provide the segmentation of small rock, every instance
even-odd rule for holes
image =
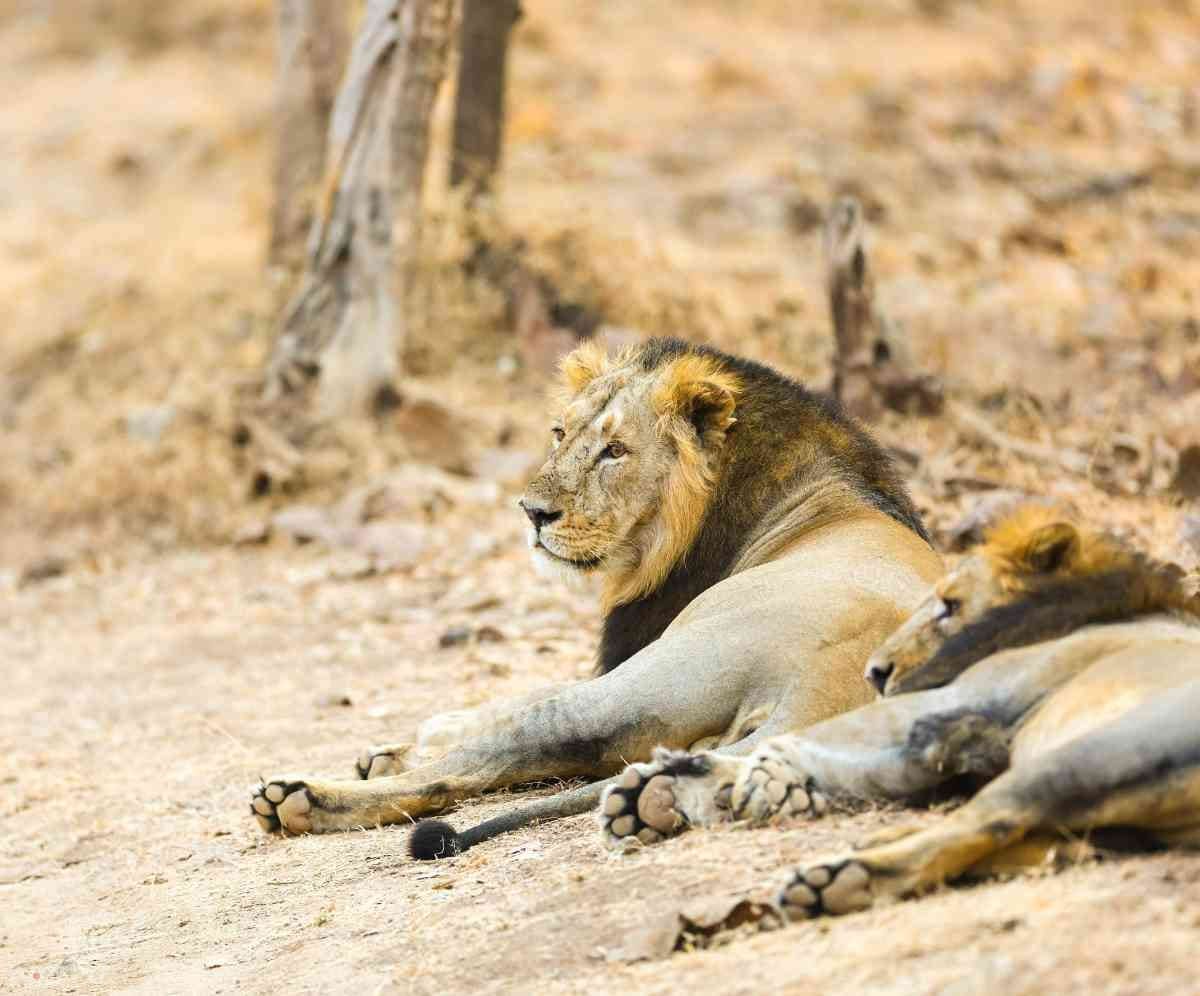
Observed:
[[[480,612],[500,606],[501,600],[498,596],[489,591],[479,589],[472,584],[458,587],[445,595],[440,601],[439,606],[443,611],[454,612]]]
[[[271,523],[266,520],[254,520],[240,526],[233,535],[232,541],[235,546],[246,546],[263,544],[269,540],[271,533]]]
[[[492,643],[503,642],[506,638],[504,634],[494,626],[485,625],[478,628],[475,633],[476,640],[482,643],[487,642]]]
[[[433,398],[415,398],[404,401],[393,417],[395,430],[404,439],[410,455],[414,460],[433,465],[450,472],[463,472],[466,468],[469,443],[468,429],[460,415]]]
[[[773,905],[739,897],[694,900],[686,909],[664,915],[650,916],[649,925],[624,933],[621,946],[605,950],[604,955],[606,961],[627,963],[658,960],[678,951],[705,948],[719,942],[719,936],[732,931],[755,932],[775,929],[783,925],[783,917]]]
[[[470,556],[477,559],[485,559],[496,555],[501,547],[500,540],[492,533],[475,532],[468,538],[465,548]]]
[[[328,511],[315,506],[295,505],[284,509],[275,514],[271,521],[272,527],[291,536],[296,541],[302,543],[320,541],[335,546],[340,538]]]
[[[463,644],[469,641],[471,636],[471,629],[467,626],[455,626],[443,632],[439,637],[438,643],[440,648],[447,648]]]
[[[65,558],[53,555],[48,555],[29,564],[23,569],[18,579],[18,588],[52,579],[63,575],[67,572],[69,564]]]
[[[131,437],[150,444],[157,444],[175,419],[175,409],[168,405],[144,408],[126,415],[126,430]]]
[[[489,480],[493,480],[505,485],[525,485],[544,460],[541,455],[530,451],[490,448],[479,453],[471,464],[471,471],[475,476]]]
[[[345,693],[328,693],[321,696],[317,699],[315,704],[320,708],[352,707],[353,703],[349,695]]]
[[[408,523],[389,521],[372,521],[353,530],[348,538],[351,546],[359,552],[371,558],[378,571],[389,571],[413,566],[424,552],[428,544],[428,529]]]
[[[370,576],[376,573],[376,564],[372,558],[360,552],[349,551],[332,556],[328,563],[328,576],[333,579],[342,581],[351,580],[356,580]]]
[[[368,518],[433,516],[448,506],[478,505],[493,506],[501,499],[500,487],[494,481],[479,481],[460,477],[426,464],[413,463],[405,465],[374,485],[368,505]]]

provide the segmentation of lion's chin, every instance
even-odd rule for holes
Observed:
[[[532,547],[531,554],[535,569],[540,576],[564,583],[572,589],[579,590],[588,587],[589,581],[602,567],[602,560],[598,558],[581,561],[574,561],[554,554],[539,543]]]

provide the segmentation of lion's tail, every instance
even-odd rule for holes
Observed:
[[[562,818],[586,812],[597,806],[603,790],[613,779],[593,783],[518,807],[509,812],[459,832],[442,820],[424,820],[418,823],[410,836],[408,847],[411,857],[417,860],[429,860],[454,856],[485,840],[539,822]]]

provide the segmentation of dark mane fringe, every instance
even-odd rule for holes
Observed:
[[[635,361],[648,373],[687,353],[706,355],[737,376],[744,388],[735,411],[736,424],[729,430],[707,514],[687,555],[652,594],[612,609],[605,618],[598,662],[598,673],[606,673],[658,638],[680,611],[700,593],[727,577],[745,543],[772,508],[813,482],[831,479],[841,483],[864,504],[885,513],[926,541],[931,540],[891,459],[833,398],[811,391],[767,366],[713,349],[675,339],[651,339],[638,350]]]

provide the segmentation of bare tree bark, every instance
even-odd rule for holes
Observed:
[[[264,386],[264,401],[271,403],[316,389],[318,411],[327,418],[367,403],[377,405],[395,399],[395,381],[404,334],[404,310],[419,230],[421,194],[434,98],[444,74],[453,0],[370,0],[330,122],[323,193],[308,241],[306,268],[300,287],[285,311]]]
[[[865,249],[865,222],[859,201],[845,196],[835,203],[825,230],[827,285],[835,337],[834,371],[831,391],[851,412],[863,418],[872,418],[884,407],[903,412],[927,414],[940,413],[944,403],[942,386],[937,378],[914,371],[901,333],[879,310],[875,300],[875,288]]]
[[[315,203],[323,171],[327,128],[348,46],[347,6],[340,0],[277,0],[277,61],[275,111],[276,134],[269,256],[271,265],[295,266],[302,260],[305,235],[312,224]]]
[[[488,189],[498,166],[502,148],[505,110],[506,65],[510,33],[522,13],[519,0],[463,0],[461,36],[461,55],[456,96],[450,174],[451,186],[469,184],[468,195],[471,200]]]

